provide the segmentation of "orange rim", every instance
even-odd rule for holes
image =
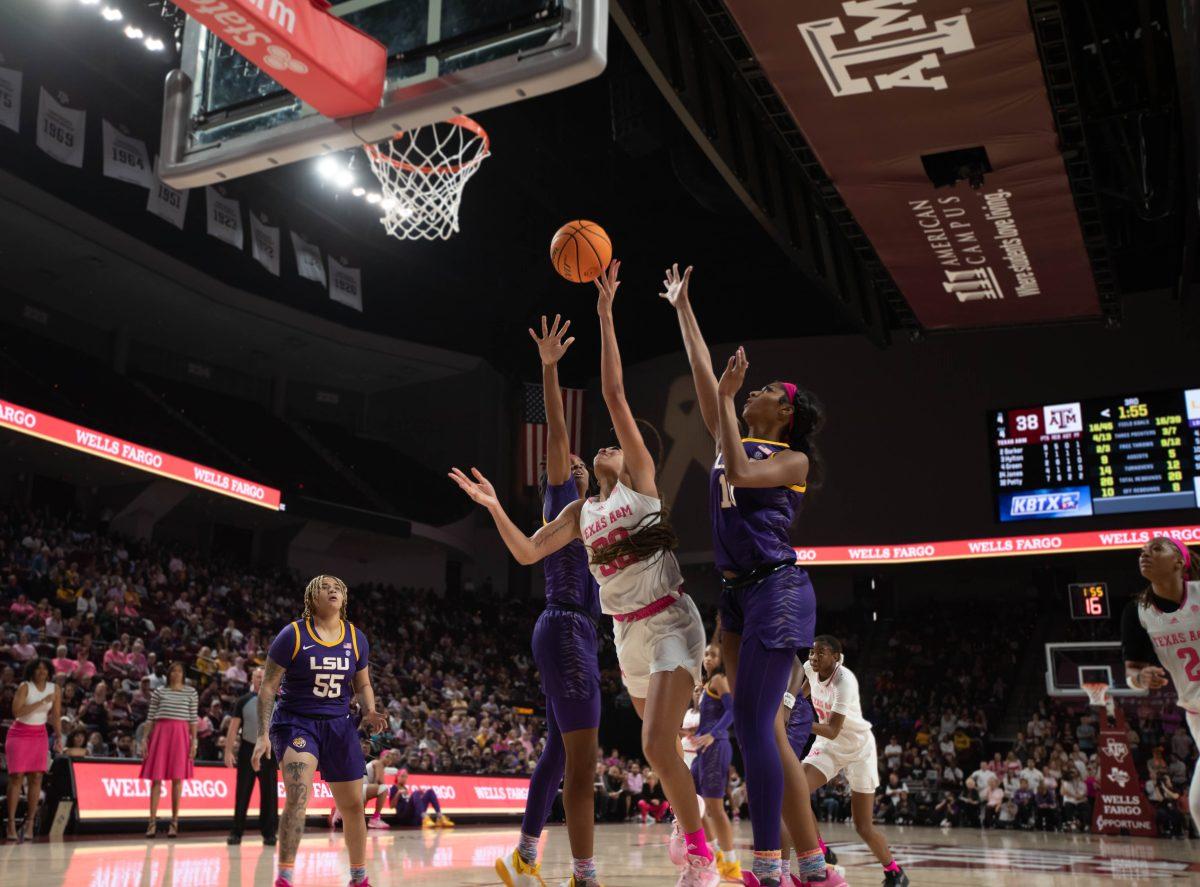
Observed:
[[[474,120],[464,115],[458,115],[443,122],[458,126],[474,134],[482,140],[482,148],[469,163],[434,166],[419,166],[387,156],[374,144],[365,144],[364,149],[371,158],[391,165],[405,172],[413,172],[425,175],[446,175],[458,173],[467,168],[478,165],[490,152],[490,140],[484,128]],[[393,141],[398,140],[408,132],[402,129],[388,140]]]

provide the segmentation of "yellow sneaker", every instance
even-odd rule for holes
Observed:
[[[435,819],[431,816],[428,815],[423,818],[422,825],[422,829],[432,829],[437,827],[437,823]]]
[[[497,874],[507,887],[546,887],[540,873],[540,863],[530,864],[523,859],[518,852],[514,849],[510,855],[496,860],[494,867]]]
[[[727,861],[718,855],[717,868],[722,880],[728,881],[740,884],[743,883],[742,872],[739,860]]]
[[[566,881],[563,883],[562,887],[577,887],[577,883],[573,875]],[[596,882],[598,887],[604,887],[604,885],[600,882]]]
[[[438,827],[451,828],[455,827],[455,823],[450,818],[444,814],[440,814],[437,820]]]

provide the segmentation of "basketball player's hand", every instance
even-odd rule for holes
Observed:
[[[1169,682],[1167,678],[1166,673],[1161,667],[1155,666],[1147,666],[1139,671],[1139,682],[1141,686],[1147,689],[1158,689],[1166,686]]]
[[[725,369],[718,383],[718,395],[733,398],[742,387],[749,364],[743,347],[741,345],[729,360]]]
[[[663,283],[664,291],[659,294],[661,298],[665,299],[670,305],[678,310],[688,304],[688,287],[693,266],[688,266],[681,276],[679,272],[678,263],[674,263],[671,268],[667,269]]]
[[[474,479],[468,478],[459,468],[453,468],[448,476],[477,504],[490,509],[498,507],[498,498],[492,485],[476,467],[471,469]]]
[[[558,363],[571,345],[575,340],[574,336],[563,340],[572,321],[568,320],[560,327],[561,316],[556,314],[553,322],[548,332],[547,325],[547,318],[544,314],[541,318],[541,337],[537,335],[533,329],[528,330],[530,335],[538,346],[539,355],[544,366],[550,366]]]
[[[702,753],[715,742],[714,737],[710,734],[704,734],[699,736],[695,736],[692,741],[693,747],[698,753]]]
[[[260,736],[256,740],[254,749],[252,753],[251,762],[252,768],[255,772],[259,771],[261,763],[264,757],[269,759],[272,755],[270,744],[266,737]]]
[[[382,713],[375,711],[370,711],[363,714],[361,725],[367,731],[368,735],[374,735],[383,731],[388,725],[387,719]]]
[[[619,269],[621,264],[619,260],[613,260],[608,267],[595,281],[599,296],[597,305],[598,313],[602,315],[611,315],[612,307],[616,292],[620,284],[618,277]]]

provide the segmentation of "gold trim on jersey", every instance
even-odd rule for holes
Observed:
[[[295,635],[295,640],[292,658],[294,660],[300,651],[301,643],[301,634],[298,622],[293,622],[292,625]]]
[[[348,627],[351,635],[354,655],[356,664],[360,655],[357,640],[357,633],[352,623]]]
[[[784,442],[749,437],[741,438],[741,442],[746,443],[759,443],[782,447],[786,449],[790,449],[790,445]]]
[[[339,620],[341,631],[340,635],[336,640],[329,642],[324,641],[316,634],[310,618],[304,622],[311,638],[317,643],[325,647],[333,647],[339,645],[344,641],[346,632],[346,622]]]

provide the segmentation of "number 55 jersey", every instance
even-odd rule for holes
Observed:
[[[310,619],[291,623],[280,632],[271,645],[268,654],[269,658],[285,670],[277,707],[279,711],[307,717],[325,718],[348,715],[350,702],[354,696],[353,681],[358,671],[368,666],[368,643],[364,634],[348,622],[341,621],[338,635],[327,639],[317,636]]]

